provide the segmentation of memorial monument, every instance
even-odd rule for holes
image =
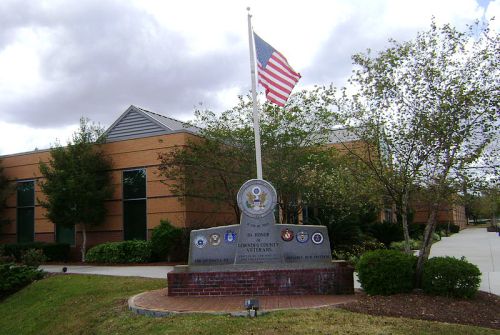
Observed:
[[[332,262],[327,228],[323,226],[309,225],[275,224],[274,211],[277,201],[276,191],[270,183],[260,179],[253,179],[244,183],[238,192],[237,201],[242,213],[240,224],[191,231],[189,261],[188,265],[176,266],[168,275],[168,294],[172,296],[193,295],[284,295],[307,294],[353,294],[353,269],[344,262]]]
[[[264,76],[261,83],[266,83],[266,93],[270,93],[270,87],[278,76],[265,77],[266,65],[272,57],[283,59],[285,58],[253,32],[250,11],[248,17],[249,44],[252,86],[252,97],[257,179],[249,180],[242,185],[237,196],[238,205],[242,213],[239,225],[232,225],[191,231],[188,265],[175,267],[168,275],[168,296],[196,295],[200,296],[223,295],[288,295],[311,294],[354,294],[353,281],[353,268],[348,266],[343,261],[332,262],[330,246],[327,230],[325,226],[276,224],[273,212],[277,202],[276,192],[271,184],[263,180],[260,141],[260,131],[256,87],[256,68],[255,55],[259,60],[260,67],[257,76]],[[295,82],[301,77],[286,63],[285,67]],[[266,94],[268,100],[283,107],[287,97],[282,101],[270,100],[270,95]],[[255,43],[254,37],[258,42],[254,50]]]

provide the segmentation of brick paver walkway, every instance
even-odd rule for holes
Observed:
[[[251,298],[246,296],[200,297],[169,297],[167,294],[167,288],[143,293],[135,296],[129,302],[129,306],[141,310],[159,311],[168,313],[187,312],[230,313],[244,312],[245,310],[243,306],[245,299]],[[296,296],[261,296],[255,297],[260,301],[260,311],[267,311],[285,309],[316,308],[341,304],[357,300],[357,295],[298,295]]]

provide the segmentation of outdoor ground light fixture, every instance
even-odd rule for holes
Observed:
[[[248,311],[248,315],[251,317],[255,317],[257,316],[257,312],[260,306],[259,300],[257,299],[252,299],[254,298],[250,299],[246,299],[244,302],[244,306],[247,311]]]

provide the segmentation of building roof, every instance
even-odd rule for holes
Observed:
[[[105,131],[106,141],[109,142],[145,137],[168,134],[179,132],[188,132],[198,134],[200,129],[181,121],[158,114],[151,112],[136,106],[132,105]]]
[[[345,128],[339,128],[331,131],[328,141],[329,144],[343,143],[352,142],[360,140],[359,136],[358,136],[353,132]]]

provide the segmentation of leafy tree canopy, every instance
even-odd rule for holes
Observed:
[[[345,88],[336,103],[339,111],[338,119],[362,135],[364,139],[374,147],[380,158],[366,162],[372,172],[394,198],[400,206],[404,202],[397,199],[408,195],[416,185],[429,196],[432,206],[419,260],[419,274],[429,253],[440,203],[455,191],[453,187],[474,164],[488,161],[486,153],[495,152],[494,146],[498,141],[499,127],[500,55],[500,38],[497,32],[490,31],[489,26],[476,23],[463,33],[449,25],[437,26],[433,21],[429,30],[419,33],[415,39],[402,43],[391,40],[391,46],[377,55],[357,54],[353,58],[358,68],[351,78],[353,95]]]
[[[367,181],[348,173],[347,161],[336,150],[328,145],[332,129],[332,116],[330,107],[333,90],[327,88],[317,88],[310,91],[302,91],[293,95],[286,108],[280,108],[268,103],[262,106],[260,116],[262,159],[264,179],[269,181],[277,188],[279,205],[282,211],[282,222],[294,223],[294,217],[303,210],[304,206],[338,206],[345,213],[364,202],[373,200],[363,183]],[[201,137],[189,143],[188,148],[178,148],[171,152],[161,154],[160,170],[163,176],[176,182],[171,187],[175,194],[182,195],[200,196],[217,202],[231,205],[235,213],[235,217],[239,220],[239,212],[236,202],[236,193],[245,180],[255,178],[255,154],[253,124],[251,101],[249,97],[241,97],[238,105],[220,115],[208,110],[196,110],[196,119],[194,123],[201,128]]]
[[[54,223],[69,227],[80,225],[84,238],[82,249],[82,259],[84,258],[86,239],[86,231],[89,226],[101,224],[104,220],[106,213],[104,201],[110,197],[112,191],[110,179],[111,161],[105,156],[100,147],[104,140],[102,128],[94,124],[90,124],[88,119],[82,118],[80,122],[80,128],[74,134],[72,140],[64,147],[58,144],[51,149],[49,163],[39,162],[39,168],[43,179],[40,183],[40,187],[46,198],[38,201],[47,211],[46,216]]]

